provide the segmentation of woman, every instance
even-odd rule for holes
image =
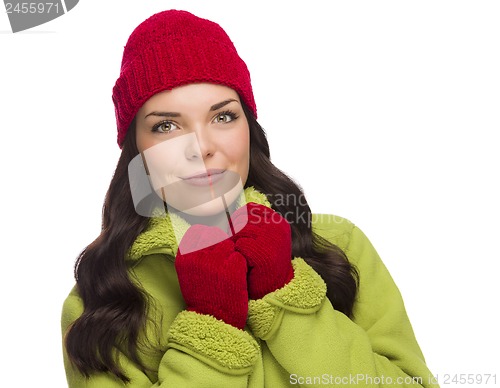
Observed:
[[[69,387],[283,387],[293,385],[403,385],[432,386],[432,380],[406,314],[400,293],[370,242],[358,228],[344,218],[312,214],[300,188],[270,162],[266,136],[256,120],[257,114],[248,71],[226,33],[216,24],[186,12],[170,10],[153,15],[134,30],[125,46],[120,75],[113,90],[121,156],[104,202],[102,234],[80,254],[75,270],[77,284],[64,303],[62,318],[65,365]]]

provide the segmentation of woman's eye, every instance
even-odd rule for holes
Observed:
[[[237,117],[234,113],[230,112],[223,112],[219,114],[214,118],[214,122],[219,123],[227,123],[232,121],[236,119]]]
[[[169,133],[178,128],[173,122],[168,121],[164,121],[155,125],[152,129],[153,132],[165,133]]]

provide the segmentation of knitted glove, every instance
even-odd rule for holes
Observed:
[[[291,260],[291,229],[289,223],[278,213],[272,209],[262,205],[251,202],[234,212],[231,218],[234,228],[238,231],[232,238],[235,243],[235,249],[246,258],[249,269],[249,273],[247,278],[250,299],[259,299],[269,293],[281,288],[289,282],[294,276]],[[248,221],[246,218],[248,213]]]
[[[240,329],[244,328],[248,314],[247,265],[245,258],[239,253],[234,251],[234,244],[224,232],[218,227],[210,227],[203,225],[192,225],[183,237],[179,245],[179,249],[176,256],[175,264],[181,291],[186,303],[187,310],[212,316]],[[214,245],[207,246],[209,242],[220,241]],[[196,247],[204,247],[198,251]],[[182,251],[190,253],[183,254]]]

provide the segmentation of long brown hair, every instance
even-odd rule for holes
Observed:
[[[85,377],[97,372],[110,372],[125,382],[130,381],[116,363],[114,355],[117,348],[124,349],[132,361],[140,366],[138,338],[145,326],[148,306],[148,295],[129,279],[125,257],[129,248],[148,223],[149,219],[135,212],[128,182],[128,164],[139,153],[135,142],[135,123],[132,124],[124,141],[121,155],[104,201],[101,233],[96,240],[84,249],[77,259],[75,266],[75,277],[78,291],[84,305],[84,312],[71,326],[66,334],[65,341],[66,353],[73,364]],[[243,106],[250,130],[250,167],[246,186],[253,186],[267,196],[274,209],[289,220],[292,231],[292,255],[301,257],[319,273],[327,284],[327,295],[335,309],[351,317],[357,289],[358,274],[341,249],[312,232],[312,214],[301,188],[271,162],[268,142],[264,131],[247,107]],[[301,199],[294,201],[283,201],[283,197]]]

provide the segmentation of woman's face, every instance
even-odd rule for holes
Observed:
[[[210,215],[224,210],[220,203],[220,198],[223,194],[227,204],[231,204],[240,193],[248,177],[250,148],[249,127],[238,94],[232,89],[224,86],[205,83],[186,85],[156,94],[143,105],[136,115],[136,139],[138,150],[141,152],[154,189],[170,205],[189,214],[201,216]]]

